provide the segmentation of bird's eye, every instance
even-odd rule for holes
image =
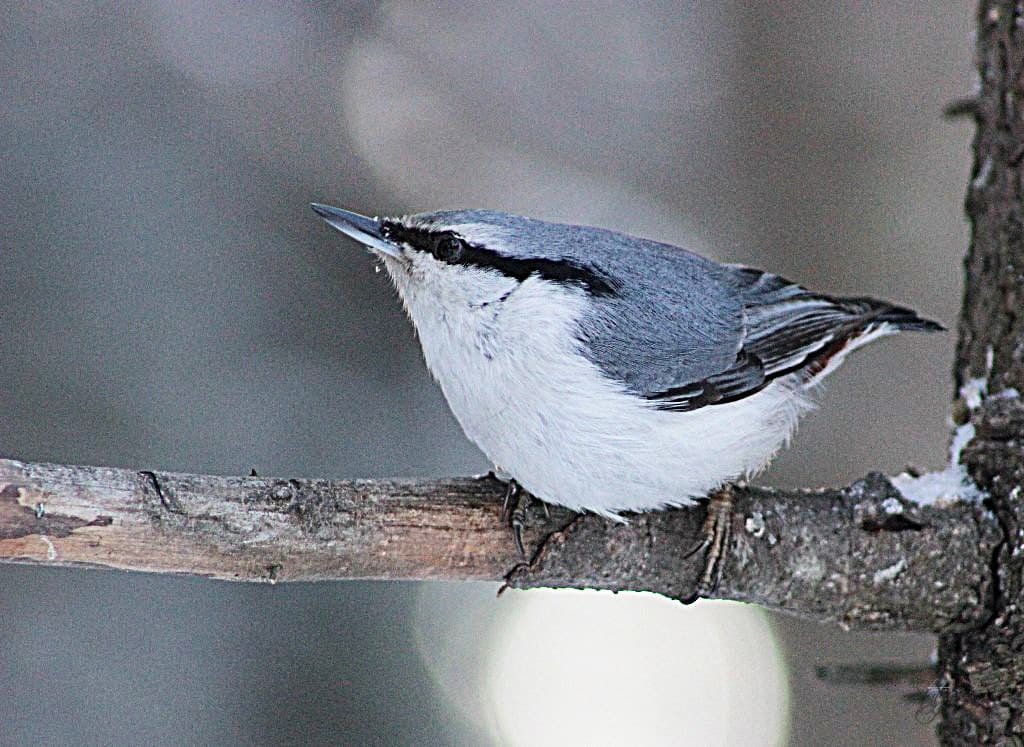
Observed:
[[[452,262],[457,261],[462,254],[464,247],[462,240],[455,236],[449,234],[439,237],[434,248],[434,256],[439,260],[445,262]]]

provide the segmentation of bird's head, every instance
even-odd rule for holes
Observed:
[[[312,208],[331,226],[360,243],[381,258],[416,323],[424,313],[453,315],[502,303],[526,285],[557,300],[562,294],[610,295],[615,291],[613,280],[588,257],[588,237],[574,234],[585,229],[540,221],[489,210],[465,210],[424,213],[398,218],[373,218],[315,203]]]

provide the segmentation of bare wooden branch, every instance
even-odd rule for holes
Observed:
[[[325,481],[211,476],[0,461],[0,560],[185,574],[249,581],[356,579],[508,580],[511,585],[647,590],[686,600],[694,596],[702,558],[685,558],[703,518],[703,509],[684,509],[639,515],[624,525],[553,508],[548,518],[540,507],[531,508],[525,539],[534,556],[532,567],[521,567],[507,526],[500,519],[502,484],[490,477],[424,481]],[[873,474],[845,489],[812,492],[739,489],[734,539],[720,596],[852,626],[948,631],[975,625],[991,616],[991,559],[1001,540],[998,523],[976,502],[954,502],[938,507],[921,507],[904,501],[884,476]]]

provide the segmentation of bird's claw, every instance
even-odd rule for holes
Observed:
[[[701,538],[692,548],[685,553],[684,557],[689,558],[700,552],[705,552],[705,566],[691,601],[712,594],[718,587],[721,581],[726,552],[731,538],[733,519],[733,492],[731,486],[726,486],[709,497],[706,516],[701,531]]]
[[[520,486],[516,480],[512,479],[507,483],[502,512],[502,520],[508,524],[512,530],[515,545],[521,559],[525,562],[526,556],[522,535],[526,519],[526,512],[532,500],[532,496]]]

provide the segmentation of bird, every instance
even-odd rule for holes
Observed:
[[[847,354],[873,340],[902,331],[936,332],[944,327],[910,309],[870,297],[841,297],[812,291],[777,274],[735,264],[723,264],[677,246],[601,228],[544,221],[493,210],[447,210],[392,217],[372,217],[314,202],[311,208],[331,226],[380,258],[417,332],[427,366],[464,431],[498,469],[511,476],[506,500],[519,553],[525,504],[532,498],[621,522],[629,514],[707,502],[708,509],[699,541],[690,552],[707,553],[697,593],[704,596],[718,585],[733,516],[732,487],[758,474],[790,439],[800,417],[816,405],[816,386],[840,365]]]

